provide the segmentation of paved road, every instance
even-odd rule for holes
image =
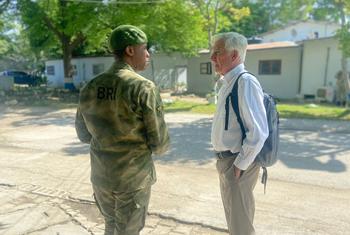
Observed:
[[[0,110],[0,234],[102,234],[102,219],[92,202],[89,178],[89,168],[88,147],[77,141],[73,127],[74,110],[53,110],[37,108],[31,109]],[[350,162],[350,148],[348,144],[350,129],[347,122],[310,121],[302,120],[281,120],[281,161],[269,171],[270,178],[266,195],[263,194],[263,187],[259,184],[256,189],[256,225],[258,234],[346,234],[350,229],[350,217],[348,203],[350,196],[349,170]],[[217,176],[209,138],[210,126],[210,115],[167,114],[166,119],[169,124],[172,140],[172,150],[165,156],[155,158],[158,177],[158,182],[153,188],[148,219],[143,234],[225,234],[226,228],[219,192]]]

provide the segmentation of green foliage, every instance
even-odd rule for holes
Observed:
[[[280,114],[280,117],[285,118],[297,118],[320,119],[325,119],[346,120],[350,120],[350,113],[349,109],[337,107],[329,105],[325,105],[295,104],[278,104],[277,107]]]
[[[182,0],[174,0],[170,1],[166,1],[161,4],[138,4],[124,5],[110,4],[106,10],[103,20],[107,26],[106,31],[110,30],[122,24],[132,24],[138,26],[145,31],[151,43],[156,46],[157,49],[166,52],[170,52],[177,51],[187,55],[196,54],[199,48],[203,48],[205,45],[206,35],[202,28],[203,22],[198,10],[187,2]]]
[[[219,32],[231,31],[231,27],[232,21],[240,21],[244,17],[249,16],[250,12],[249,8],[243,8],[245,7],[239,9],[234,6],[233,1],[219,0],[214,0],[210,1],[204,0],[191,0],[193,4],[197,7],[202,17],[204,24],[204,28],[207,34],[207,42],[209,49],[211,46],[211,37]]]
[[[277,24],[284,24],[294,20],[298,20],[298,21],[302,20],[306,20],[309,18],[309,14],[312,9],[313,9],[313,5],[315,0],[283,0],[285,1],[280,1],[280,6],[277,11]]]
[[[350,25],[348,24],[342,27],[342,28],[338,30],[336,35],[339,40],[339,48],[344,54],[346,58],[349,58],[350,56],[350,34],[349,29],[350,31]]]
[[[93,45],[101,45],[100,43],[101,37],[99,33],[99,18],[98,9],[102,8],[103,5],[80,2],[73,2],[58,0],[39,0],[35,1],[27,0],[18,0],[18,6],[23,24],[26,26],[25,31],[29,38],[31,47],[37,51],[44,51],[49,56],[59,56],[63,54],[64,44],[69,45],[71,50],[75,49],[86,41],[90,42]]]
[[[268,31],[270,23],[269,20],[270,11],[265,5],[264,3],[252,3],[248,0],[240,1],[235,5],[238,12],[241,9],[245,9],[246,13],[239,18],[235,17],[232,17],[232,15],[227,15],[230,19],[231,24],[226,28],[221,31],[228,31],[230,30],[235,31],[244,35],[247,37],[251,37]]]
[[[187,101],[176,100],[175,102],[163,105],[165,106],[165,111],[166,113],[177,112],[190,112],[206,114],[212,114],[215,112],[216,106],[213,104],[206,104],[193,102]]]

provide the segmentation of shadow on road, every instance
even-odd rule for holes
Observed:
[[[66,154],[70,156],[74,156],[81,155],[81,154],[89,156],[89,145],[84,143],[74,142],[75,143],[70,143],[68,147],[63,148],[63,150]]]
[[[210,140],[211,119],[204,118],[199,120],[188,123],[170,123],[168,124],[171,141],[171,148],[164,156],[156,157],[156,162],[161,163],[181,163],[179,164],[187,163],[191,163],[199,165],[204,165],[211,162],[215,159],[213,154],[212,147]]]
[[[343,133],[318,131],[301,131],[302,127],[301,125],[299,130],[291,130],[281,129],[281,135],[279,153],[280,161],[290,168],[334,172],[343,172],[347,170],[347,167],[342,159],[345,152],[350,152],[350,145],[348,145],[350,137],[350,133]],[[171,149],[163,156],[155,156],[155,161],[162,164],[181,164],[206,165],[215,161],[210,140],[211,122],[211,118],[202,118],[195,121],[178,121],[168,123],[171,141]],[[62,110],[58,112],[48,109],[39,109],[19,111],[24,118],[13,122],[12,125],[18,127],[30,125],[35,126],[53,125],[54,126],[70,126],[74,127],[74,113]],[[66,155],[75,156],[81,154],[88,154],[89,150],[87,145],[74,141],[62,150],[68,154]],[[10,114],[6,110],[2,115]]]
[[[5,109],[7,108],[0,109],[0,113],[1,117],[5,118],[13,113],[17,113],[23,117],[25,117],[18,121],[14,121],[12,124],[13,126],[18,127],[30,125],[44,126],[49,125],[63,126],[67,126],[74,125],[74,121],[75,117],[73,116],[71,112],[67,112],[49,107],[40,107],[20,108],[16,107],[15,109]]]
[[[279,155],[280,153],[280,159],[287,167],[292,168],[334,172],[343,172],[347,170],[346,165],[339,159],[342,157],[342,153],[350,151],[350,147],[348,144],[350,138],[350,134],[329,133],[319,132],[291,131],[289,130],[281,134]]]
[[[342,153],[350,151],[350,146],[347,144],[350,138],[350,134],[308,132],[302,131],[281,130],[279,157],[281,162],[290,168],[315,170],[319,171],[338,172],[343,172],[347,170],[346,165],[341,161]],[[157,157],[155,162],[162,163],[191,163],[197,165],[204,165],[214,160],[212,148],[210,141],[211,119],[204,118],[199,120],[188,123],[169,123],[171,142],[171,148],[165,156]]]

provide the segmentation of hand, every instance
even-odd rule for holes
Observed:
[[[241,175],[242,171],[242,170],[235,166],[234,167],[234,174],[236,179],[239,179]]]

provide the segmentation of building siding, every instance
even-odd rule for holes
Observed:
[[[203,53],[196,57],[192,57],[188,62],[188,92],[203,96],[213,91],[214,86],[215,82],[215,72],[213,67],[212,69],[212,74],[201,74],[200,71],[200,64],[202,63],[206,63],[210,62],[210,58],[209,53]]]
[[[247,52],[246,61],[246,69],[256,75],[262,86],[265,91],[279,98],[286,99],[291,99],[295,98],[298,92],[299,83],[301,47],[291,47],[289,48],[283,48],[260,50],[253,50]],[[281,74],[275,75],[259,75],[259,60],[281,60]]]

